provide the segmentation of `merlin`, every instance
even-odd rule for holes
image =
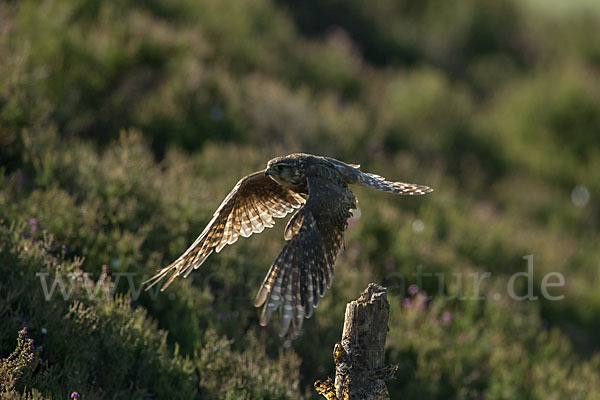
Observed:
[[[274,225],[274,218],[281,218],[295,211],[284,230],[284,237],[287,242],[271,266],[256,296],[255,307],[264,306],[259,324],[266,326],[275,310],[280,309],[280,336],[293,339],[299,336],[304,318],[309,318],[332,283],[335,259],[343,243],[343,236],[357,201],[348,184],[361,184],[386,192],[402,195],[422,195],[433,191],[430,187],[406,183],[389,181],[378,175],[362,172],[359,165],[347,164],[332,158],[300,153],[271,159],[264,170],[255,172],[241,179],[221,204],[204,230],[188,249],[171,264],[159,270],[157,274],[144,283],[149,283],[147,290],[163,279],[168,278],[161,287],[161,291],[166,289],[177,276],[187,277],[191,272],[201,266],[210,254],[221,251],[225,245],[235,243],[240,236],[247,237]]]

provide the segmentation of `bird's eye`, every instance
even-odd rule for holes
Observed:
[[[278,165],[274,165],[276,166],[274,167],[276,171],[281,171],[283,168],[283,166],[279,164],[276,164]]]

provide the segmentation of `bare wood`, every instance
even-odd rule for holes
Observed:
[[[392,378],[397,368],[395,365],[385,366],[384,361],[384,350],[387,332],[390,305],[387,299],[387,290],[381,286],[371,283],[365,290],[358,299],[347,304],[342,338],[341,342],[336,344],[334,350],[334,359],[336,367],[335,385],[330,384],[332,380],[315,382],[315,387],[319,393],[329,399],[356,399],[379,400],[389,399],[385,381]]]

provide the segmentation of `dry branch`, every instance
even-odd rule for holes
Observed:
[[[397,368],[395,365],[384,366],[384,350],[386,337],[388,329],[389,307],[386,289],[376,284],[370,283],[358,299],[347,304],[342,339],[334,348],[334,359],[336,367],[335,385],[329,377],[326,381],[315,381],[315,389],[329,400],[354,399],[381,400],[390,398],[384,381],[392,378]]]

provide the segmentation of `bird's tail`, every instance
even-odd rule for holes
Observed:
[[[357,177],[357,182],[381,191],[402,195],[423,195],[433,191],[433,189],[427,186],[401,182],[395,182],[386,180],[385,178],[375,174],[367,173],[360,171]]]

